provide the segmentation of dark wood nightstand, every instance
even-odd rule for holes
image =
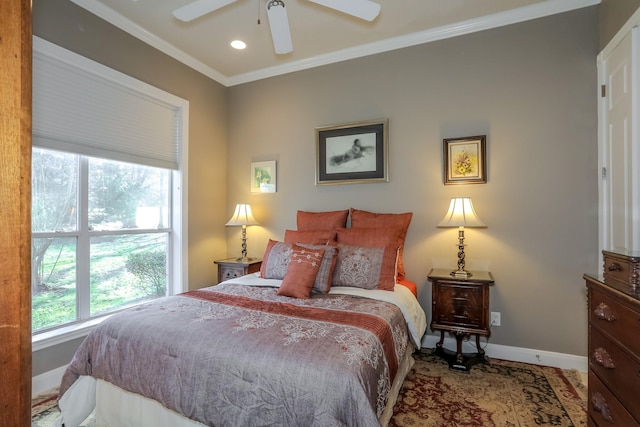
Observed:
[[[215,260],[214,263],[218,265],[218,283],[222,282],[222,281],[238,277],[248,274],[260,271],[262,260],[261,258],[250,258],[244,261],[240,258],[227,258],[229,259]]]
[[[432,269],[428,276],[432,284],[432,319],[430,325],[432,331],[440,331],[440,340],[436,345],[435,354],[443,358],[449,363],[450,369],[468,372],[474,363],[486,362],[485,352],[480,345],[480,336],[490,337],[489,308],[489,287],[495,283],[490,272],[473,271],[470,278],[456,278],[451,275],[451,270],[443,269]],[[462,353],[462,340],[475,334],[477,353]],[[455,352],[444,348],[443,344],[445,331],[456,337],[457,347]]]

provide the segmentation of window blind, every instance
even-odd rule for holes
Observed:
[[[173,169],[178,169],[179,161],[181,114],[180,107],[163,100],[158,89],[56,46],[65,55],[57,55],[35,48],[43,43],[34,42],[33,67],[33,144],[45,148],[56,149],[115,160]]]

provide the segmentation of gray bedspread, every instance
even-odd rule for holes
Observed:
[[[82,374],[105,380],[123,389],[157,400],[165,406],[191,419],[214,426],[379,426],[378,418],[384,407],[398,364],[407,349],[408,337],[407,326],[399,309],[393,304],[357,296],[325,294],[315,295],[308,300],[277,296],[277,288],[224,284],[165,298],[127,310],[104,321],[88,336],[76,353],[62,380],[60,395]]]

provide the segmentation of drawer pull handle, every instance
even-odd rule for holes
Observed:
[[[468,301],[469,299],[465,297],[453,297],[452,300],[457,301]]]
[[[603,302],[602,302],[595,308],[594,313],[598,319],[608,321],[608,322],[612,322],[616,320],[616,318],[612,310],[608,305]]]
[[[622,268],[620,264],[614,262],[608,266],[607,270],[611,272],[620,271],[622,271]]]
[[[599,364],[604,367],[608,369],[614,369],[616,368],[615,364],[612,359],[608,352],[602,347],[599,347],[594,350],[593,359]]]
[[[610,422],[613,422],[613,420],[607,403],[604,397],[599,392],[595,392],[592,398],[592,404],[595,411],[601,413],[604,419]]]

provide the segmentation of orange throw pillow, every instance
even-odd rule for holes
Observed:
[[[334,230],[346,227],[347,218],[349,214],[348,208],[347,210],[316,212],[297,211],[297,229],[301,231],[314,230]]]
[[[292,245],[289,266],[286,274],[277,293],[279,295],[307,299],[309,298],[324,255],[324,249],[310,249],[296,245]]]
[[[405,278],[405,270],[402,257],[403,256],[404,244],[407,233],[412,217],[412,212],[395,214],[391,213],[375,213],[351,208],[351,228],[374,228],[378,227],[387,228],[399,228],[401,231],[398,241],[399,252],[398,255],[398,278]]]
[[[294,230],[285,230],[284,242],[294,244],[301,243],[315,245],[324,245],[330,242],[335,242],[336,236],[336,232],[332,230],[310,230],[306,231]]]

